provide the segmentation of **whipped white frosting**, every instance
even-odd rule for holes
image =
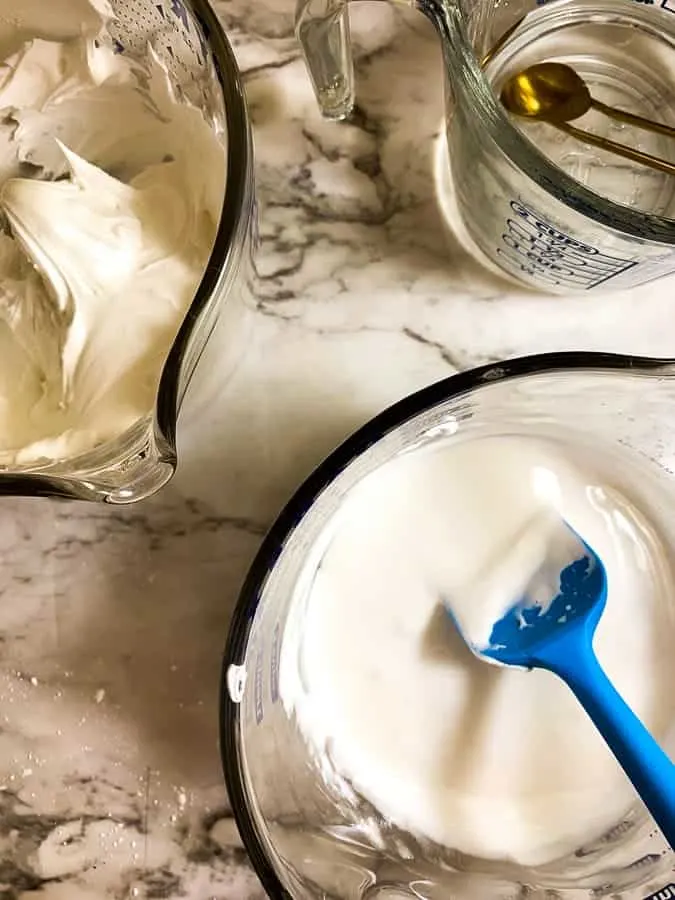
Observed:
[[[626,451],[511,435],[443,443],[400,455],[363,479],[349,492],[310,555],[295,595],[281,650],[278,694],[306,739],[309,752],[346,820],[362,812],[374,830],[371,807],[360,805],[359,795],[378,808],[383,822],[465,854],[486,859],[510,859],[531,867],[569,855],[617,824],[636,798],[634,791],[594,726],[565,684],[550,673],[487,665],[469,652],[446,612],[471,587],[475,601],[485,601],[477,586],[491,583],[490,575],[509,543],[512,547],[549,505],[599,553],[608,574],[608,600],[593,642],[600,662],[623,696],[659,740],[668,743],[675,720],[673,637],[673,568],[658,512],[649,502],[663,490],[656,471]],[[517,551],[502,587],[510,604],[514,587],[531,576],[533,553]],[[486,631],[481,615],[464,608],[464,622],[478,644]]]
[[[119,435],[152,409],[163,362],[204,271],[213,244],[225,187],[225,149],[197,108],[176,101],[165,71],[151,52],[143,68],[114,52],[104,32],[106,0],[17,0],[0,11],[0,202],[6,220],[0,239],[0,465],[71,457]]]

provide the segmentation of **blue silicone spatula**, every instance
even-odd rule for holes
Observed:
[[[562,519],[560,523],[569,552],[569,562],[560,569],[559,584],[550,591],[546,603],[541,600],[541,580],[533,593],[527,590],[494,625],[487,646],[476,646],[462,627],[449,602],[446,606],[461,635],[474,654],[483,660],[508,666],[546,669],[558,676],[569,686],[594,723],[632,783],[671,847],[675,848],[675,766],[644,725],[620,695],[598,662],[593,649],[593,637],[607,600],[607,576],[601,559]],[[552,547],[557,535],[552,532],[548,543]],[[560,541],[555,558],[560,559]]]

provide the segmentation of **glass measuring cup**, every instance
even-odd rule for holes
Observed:
[[[307,746],[294,714],[288,712],[280,695],[279,676],[284,648],[303,632],[304,595],[331,533],[327,527],[359,480],[400,454],[441,441],[463,441],[498,435],[561,435],[596,446],[607,446],[645,462],[659,475],[650,509],[658,510],[659,530],[668,548],[675,548],[675,527],[671,513],[675,499],[675,455],[667,424],[675,397],[675,362],[601,354],[561,353],[510,361],[453,376],[399,402],[362,428],[324,462],[294,496],[267,536],[246,579],[230,630],[223,669],[221,746],[228,789],[237,822],[254,866],[270,897],[367,899],[379,895],[422,900],[448,897],[505,900],[525,897],[566,900],[667,898],[674,880],[675,857],[639,803],[627,810],[614,826],[567,857],[533,868],[494,860],[470,858],[397,829],[357,794],[347,802],[344,783],[328,757],[319,759]],[[675,752],[675,728],[664,742],[669,753]]]
[[[629,0],[475,0],[391,0],[421,11],[433,22],[441,41],[446,88],[447,178],[440,178],[443,205],[470,250],[488,266],[534,287],[555,293],[634,287],[675,271],[675,177],[630,164],[628,168],[609,154],[591,148],[541,123],[517,128],[496,97],[507,78],[538,62],[553,59],[570,64],[585,78],[595,97],[654,119],[669,118],[675,95],[675,17],[671,0],[644,6]],[[338,120],[348,115],[355,100],[347,0],[297,0],[296,31],[323,114]],[[675,160],[673,140],[624,128],[620,137],[614,133],[618,126],[605,116],[589,113],[578,122],[589,123],[588,130]]]
[[[156,492],[172,477],[177,465],[176,432],[179,410],[183,427],[199,427],[199,409],[210,402],[235,363],[245,343],[253,270],[252,258],[256,225],[251,132],[239,72],[230,46],[214,11],[206,0],[108,0],[114,16],[108,26],[108,37],[115,51],[124,55],[143,72],[143,64],[151,52],[164,64],[176,97],[196,106],[227,151],[227,170],[222,212],[213,248],[201,281],[164,364],[154,406],[126,432],[86,453],[67,460],[0,468],[0,495],[52,496],[122,503],[134,502]]]

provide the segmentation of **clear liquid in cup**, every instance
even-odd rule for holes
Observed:
[[[608,105],[675,127],[675,2],[662,0],[660,5],[640,5],[634,0],[613,0],[609,3],[584,0],[565,0],[545,5],[527,15],[523,22],[498,50],[484,69],[497,97],[508,78],[537,63],[553,61],[570,65],[586,83],[592,97]],[[576,180],[603,197],[641,211],[669,217],[675,216],[675,177],[622,158],[609,151],[590,146],[550,124],[512,116],[512,121],[547,158]],[[675,139],[618,122],[601,112],[592,109],[572,123],[576,127],[659,158],[675,163]]]

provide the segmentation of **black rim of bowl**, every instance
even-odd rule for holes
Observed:
[[[228,690],[227,673],[230,666],[244,663],[249,634],[266,581],[275,565],[288,538],[320,495],[349,464],[389,433],[414,417],[442,403],[487,385],[532,375],[570,371],[629,371],[650,374],[663,370],[664,375],[671,374],[675,360],[612,354],[573,351],[526,356],[483,366],[453,375],[418,391],[390,406],[352,434],[315,469],[286,504],[261,544],[242,586],[229,630],[221,675],[220,702],[220,746],[223,769],[233,814],[252,864],[268,896],[276,900],[287,900],[292,897],[275,871],[258,831],[245,784],[239,736],[239,703],[233,701]]]

